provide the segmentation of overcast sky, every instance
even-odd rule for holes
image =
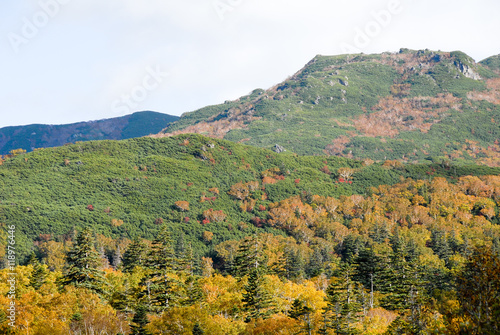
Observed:
[[[121,116],[142,110],[151,110],[176,115],[247,94],[256,88],[269,88],[296,72],[317,54],[332,55],[357,52],[377,53],[405,48],[449,51],[462,50],[478,61],[500,52],[500,0],[453,1],[433,0],[170,0],[2,0],[0,6],[0,86],[1,110],[0,127],[36,123],[59,124]]]

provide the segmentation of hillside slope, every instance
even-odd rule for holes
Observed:
[[[148,111],[144,111],[121,117],[79,123],[59,125],[49,125],[35,124],[23,126],[5,127],[0,129],[0,154],[7,155],[11,150],[20,149],[31,151],[36,148],[54,147],[78,141],[101,140],[107,139],[114,140],[118,140],[144,136],[156,133],[167,126],[171,122],[176,121],[178,117],[160,113]]]
[[[307,157],[285,152],[278,154],[269,150],[201,136],[190,134],[161,139],[145,137],[121,141],[90,141],[54,148],[49,148],[15,156],[0,164],[0,223],[16,226],[17,250],[25,256],[34,241],[50,236],[56,240],[73,235],[73,229],[88,226],[98,233],[114,238],[127,238],[142,237],[152,239],[157,231],[157,224],[166,220],[177,237],[183,234],[200,254],[208,253],[209,247],[200,239],[204,230],[214,233],[213,246],[229,239],[239,239],[259,230],[280,234],[284,232],[258,223],[266,219],[268,206],[293,196],[301,196],[305,202],[313,195],[338,197],[356,194],[366,194],[370,186],[393,185],[406,178],[421,179],[440,176],[452,178],[464,175],[499,175],[500,169],[474,166],[454,167],[435,165],[374,164],[342,158],[321,156]]]
[[[377,160],[396,159],[404,162],[449,161],[460,163],[473,162],[494,166],[500,163],[500,130],[498,116],[500,112],[500,79],[498,73],[498,55],[478,63],[462,52],[437,52],[426,50],[415,51],[401,48],[400,53],[389,53],[366,55],[317,56],[301,70],[285,81],[267,90],[258,89],[235,101],[229,101],[220,105],[210,106],[182,115],[181,119],[155,137],[160,137],[192,132],[271,149],[276,144],[301,155],[314,155],[323,154],[355,158],[369,158]]]

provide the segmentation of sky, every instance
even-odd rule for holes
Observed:
[[[1,0],[0,8],[0,127],[38,123],[47,124],[61,124],[123,116],[138,111],[149,110],[176,115],[243,96],[258,88],[267,89],[284,80],[299,70],[316,55],[335,55],[349,53],[366,53],[397,52],[401,48],[449,51],[462,50],[477,61],[500,53],[499,30],[500,1],[496,0],[348,0],[40,0]]]

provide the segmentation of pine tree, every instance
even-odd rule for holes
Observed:
[[[133,298],[128,281],[126,281],[124,285],[124,290],[117,290],[112,294],[110,300],[109,298],[109,303],[115,310],[125,312],[127,313],[132,311]]]
[[[137,266],[144,266],[147,252],[148,248],[143,242],[136,238],[128,247],[123,256],[121,265],[124,272],[130,273]]]
[[[434,252],[437,256],[445,261],[448,266],[449,263],[449,257],[451,256],[452,252],[451,248],[448,242],[445,231],[438,229],[433,229],[431,232],[431,247]]]
[[[257,268],[253,268],[248,276],[248,283],[244,287],[245,292],[243,294],[243,308],[247,315],[245,322],[249,322],[256,319],[267,318],[270,314],[271,300],[269,295],[263,288],[263,276],[258,267]]]
[[[137,306],[135,314],[130,325],[131,331],[131,335],[150,335],[150,334],[145,328],[149,322],[148,318],[147,317],[147,312],[148,310],[146,306],[141,304]]]
[[[76,242],[71,250],[67,254],[65,275],[61,282],[64,286],[70,284],[79,287],[83,287],[91,290],[99,294],[106,294],[107,283],[103,272],[98,268],[101,264],[101,260],[94,247],[94,242],[91,230],[86,228],[76,236]]]
[[[500,258],[488,248],[475,248],[472,255],[468,259],[462,271],[457,277],[457,294],[461,309],[463,315],[470,319],[468,333],[473,334],[500,334]]]

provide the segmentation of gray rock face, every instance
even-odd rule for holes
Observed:
[[[466,64],[464,64],[461,62],[455,62],[455,65],[465,77],[476,80],[481,80],[481,79],[480,75],[476,72],[475,72],[473,68]]]
[[[272,150],[276,152],[276,153],[280,153],[286,151],[286,149],[278,144],[276,144]]]
[[[343,81],[345,80],[340,79],[338,80],[340,84],[347,87],[349,85],[347,80]]]

